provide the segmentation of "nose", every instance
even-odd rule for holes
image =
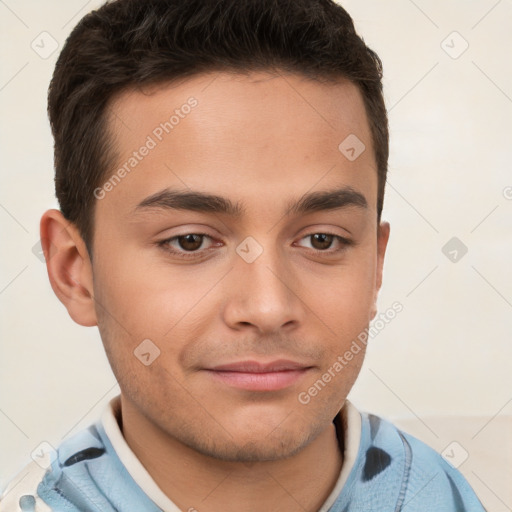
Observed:
[[[261,335],[275,334],[284,329],[289,330],[297,327],[304,321],[305,306],[300,297],[298,281],[283,252],[271,247],[267,244],[263,247],[263,252],[251,262],[251,258],[243,258],[243,252],[234,254],[234,267],[229,274],[229,280],[226,284],[227,288],[223,311],[224,322],[231,328],[236,330],[245,329],[253,329]]]

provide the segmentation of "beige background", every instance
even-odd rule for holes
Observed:
[[[380,305],[382,312],[398,300],[405,309],[371,341],[365,366],[350,398],[358,407],[401,422],[441,452],[455,440],[470,456],[460,467],[491,511],[512,510],[512,493],[503,473],[506,467],[511,482],[512,452],[512,272],[510,268],[512,249],[512,74],[510,64],[512,41],[512,0],[347,0],[342,2],[354,19],[361,35],[383,60],[391,133],[390,171],[383,218],[392,224]],[[39,239],[38,222],[43,210],[57,206],[53,193],[52,140],[46,114],[46,92],[58,52],[74,24],[101,1],[0,1],[0,105],[1,109],[0,264],[0,489],[30,458],[30,454],[43,440],[57,446],[62,438],[95,420],[108,400],[119,391],[104,355],[97,329],[75,325],[51,291],[44,264],[31,251]],[[455,236],[469,249],[457,262],[450,261],[441,250]],[[59,48],[49,55],[53,44]]]

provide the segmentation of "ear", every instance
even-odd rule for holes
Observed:
[[[92,267],[86,246],[75,225],[66,220],[59,210],[51,209],[44,213],[40,222],[40,231],[41,245],[45,256],[48,275],[53,291],[66,308],[72,319],[77,323],[83,326],[95,326],[97,322],[94,304]]]
[[[371,321],[377,315],[377,303],[378,293],[382,285],[383,267],[385,254],[390,234],[390,224],[387,222],[381,222],[378,227],[377,234],[377,255],[376,276],[374,300],[372,307],[370,319]]]

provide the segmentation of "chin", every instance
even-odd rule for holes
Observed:
[[[296,440],[288,440],[284,443],[278,441],[270,442],[264,439],[260,441],[249,441],[241,446],[233,444],[229,446],[216,446],[206,454],[217,459],[234,462],[241,462],[247,464],[284,459],[292,456],[299,452],[303,447],[303,443],[296,442]]]
[[[307,446],[316,436],[312,433],[281,431],[279,435],[269,435],[268,431],[259,436],[253,429],[248,436],[241,433],[238,437],[235,432],[230,432],[232,436],[228,441],[225,437],[220,441],[212,438],[206,439],[191,439],[183,440],[188,446],[196,451],[219,460],[234,462],[252,463],[278,460],[291,457]]]

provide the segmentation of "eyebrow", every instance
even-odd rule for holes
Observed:
[[[147,210],[165,211],[170,210],[185,210],[206,213],[225,214],[236,219],[242,218],[246,211],[242,202],[233,203],[230,199],[217,195],[194,191],[180,191],[167,188],[145,198],[135,208],[134,213]],[[297,200],[293,200],[287,203],[286,216],[304,214],[322,211],[326,211],[350,207],[356,207],[362,209],[368,209],[368,204],[364,195],[350,187],[343,187],[338,189],[312,192],[305,194]]]

